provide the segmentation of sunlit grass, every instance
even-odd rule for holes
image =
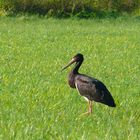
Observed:
[[[71,20],[42,19],[34,17],[24,18],[25,17],[15,18],[1,17],[0,20],[0,139],[47,139],[55,139],[60,140],[64,139],[81,140],[102,139],[109,140],[121,140],[128,139],[133,140],[140,139],[140,112],[139,108],[140,104],[140,56],[140,24],[138,20],[131,19],[123,20]],[[85,60],[80,70],[81,73],[85,73],[89,75],[97,78],[104,82],[111,92],[116,102],[117,106],[115,109],[96,103],[93,104],[93,115],[80,117],[80,115],[87,110],[87,104],[83,98],[79,96],[76,90],[70,89],[67,83],[67,75],[70,69],[67,70],[61,73],[61,69],[78,51],[84,54]]]

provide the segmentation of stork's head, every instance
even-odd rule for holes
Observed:
[[[62,71],[68,67],[72,64],[76,62],[76,63],[82,61],[84,60],[82,59],[84,59],[82,54],[81,53],[77,53],[79,54],[76,54],[66,66],[62,68]]]

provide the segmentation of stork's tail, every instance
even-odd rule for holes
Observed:
[[[102,101],[102,103],[111,107],[116,107],[115,101],[114,100],[110,92],[108,91],[105,95]]]

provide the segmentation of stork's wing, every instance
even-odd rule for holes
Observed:
[[[89,100],[93,100],[97,102],[100,102],[113,107],[114,106],[115,106],[114,100],[111,95],[110,93],[104,84],[100,81],[91,77],[90,77],[83,75],[77,75],[75,80],[75,84],[77,89],[81,95],[89,99]]]

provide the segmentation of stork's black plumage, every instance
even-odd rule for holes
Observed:
[[[80,95],[85,97],[88,101],[89,105],[89,109],[87,113],[91,113],[92,111],[92,101],[94,101],[102,103],[111,107],[115,107],[116,106],[113,98],[111,95],[111,94],[104,84],[100,81],[96,79],[83,74],[80,74],[78,71],[84,59],[82,54],[78,53],[80,54],[75,55],[72,59],[68,64],[68,65],[63,68],[62,70],[66,69],[69,66],[75,62],[76,62],[75,66],[74,67],[71,71],[69,75],[68,82],[71,88],[75,88],[79,91]]]

